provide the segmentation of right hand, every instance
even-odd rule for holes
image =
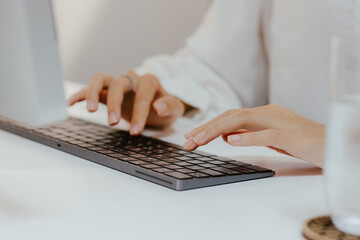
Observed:
[[[282,153],[299,158],[321,167],[323,166],[325,135],[325,125],[315,122],[285,108],[277,105],[272,104],[270,105],[247,109],[235,109],[229,110],[200,126],[185,134],[187,140],[184,145],[185,149],[191,151],[210,142],[221,135],[225,141],[231,145],[236,146],[265,146]]]
[[[116,78],[106,74],[95,74],[88,87],[84,88],[71,96],[68,101],[70,106],[78,102],[85,100],[87,101],[87,110],[94,113],[98,108],[99,102],[106,104],[108,111],[108,119],[109,125],[116,125],[122,117],[131,124],[130,131],[130,135],[140,135],[146,125],[157,127],[163,127],[171,124],[184,113],[185,109],[184,103],[177,98],[167,93],[162,87],[157,77],[151,74],[147,74],[140,76],[130,70],[127,75],[134,79],[134,91],[129,91],[130,85],[129,79],[123,76],[117,77]]]

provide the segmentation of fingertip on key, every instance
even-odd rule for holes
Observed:
[[[135,124],[131,126],[130,131],[130,135],[139,135],[140,133],[140,128],[138,124]]]
[[[88,111],[93,112],[96,110],[96,105],[94,100],[88,100],[87,103],[87,107]]]

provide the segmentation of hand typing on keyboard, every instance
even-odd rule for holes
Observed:
[[[90,83],[89,86],[79,91],[70,97],[68,102],[70,106],[80,101],[87,100],[87,108],[89,112],[97,111],[99,102],[107,104],[108,112],[108,119],[109,125],[115,125],[123,118],[131,123],[130,134],[135,135],[140,135],[146,125],[160,127],[169,125],[175,121],[178,117],[182,116],[185,110],[185,105],[180,100],[166,92],[161,85],[157,77],[151,74],[147,74],[140,76],[131,70],[127,74],[119,77],[114,77],[104,74],[95,74]]]
[[[323,159],[325,132],[325,126],[321,124],[301,116],[285,108],[275,105],[269,105],[250,109],[239,109],[229,110],[186,134],[187,140],[183,146],[188,150],[193,150],[200,146],[205,145],[217,137],[222,135],[225,141],[234,146],[265,146],[273,149],[279,152],[297,157],[319,166],[323,165]]]

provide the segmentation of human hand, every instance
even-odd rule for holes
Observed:
[[[85,100],[87,101],[87,110],[94,113],[98,108],[98,102],[107,104],[109,125],[116,125],[122,117],[131,124],[130,130],[130,134],[135,135],[139,135],[143,130],[145,125],[157,127],[163,127],[171,124],[179,117],[183,115],[185,108],[184,104],[180,100],[166,92],[162,87],[157,77],[151,74],[147,74],[140,76],[130,70],[127,74],[131,79],[125,76],[115,77],[105,74],[95,74],[88,87],[84,88],[71,96],[68,101],[70,106],[78,102]]]
[[[260,107],[248,109],[239,109],[229,110],[206,123],[185,134],[187,140],[184,144],[185,149],[190,151],[195,149],[199,146],[205,145],[219,136],[222,135],[225,141],[234,146],[265,146],[282,153],[288,154],[307,161],[321,167],[323,163],[325,129],[324,125],[303,117],[285,108],[275,105],[269,105]]]

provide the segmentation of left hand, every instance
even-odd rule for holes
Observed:
[[[106,74],[100,73],[94,75],[88,87],[84,88],[73,95],[69,99],[70,106],[78,102],[85,100],[87,101],[87,108],[89,112],[95,112],[98,108],[99,102],[106,104],[108,111],[108,121],[111,126],[116,125],[122,117],[131,124],[130,131],[130,135],[140,135],[145,126],[160,127],[164,127],[171,124],[184,114],[186,105],[179,99],[167,93],[156,76],[151,74],[147,74],[140,76],[132,71],[128,71],[126,76],[114,77]]]
[[[225,141],[234,146],[265,146],[275,150],[307,161],[321,167],[323,163],[324,144],[325,134],[325,126],[321,124],[301,116],[285,108],[273,104],[260,107],[248,109],[239,109],[229,110],[206,123],[185,134],[187,140],[184,144],[185,149],[190,151],[194,150],[199,146],[205,145],[219,136],[222,135]]]

